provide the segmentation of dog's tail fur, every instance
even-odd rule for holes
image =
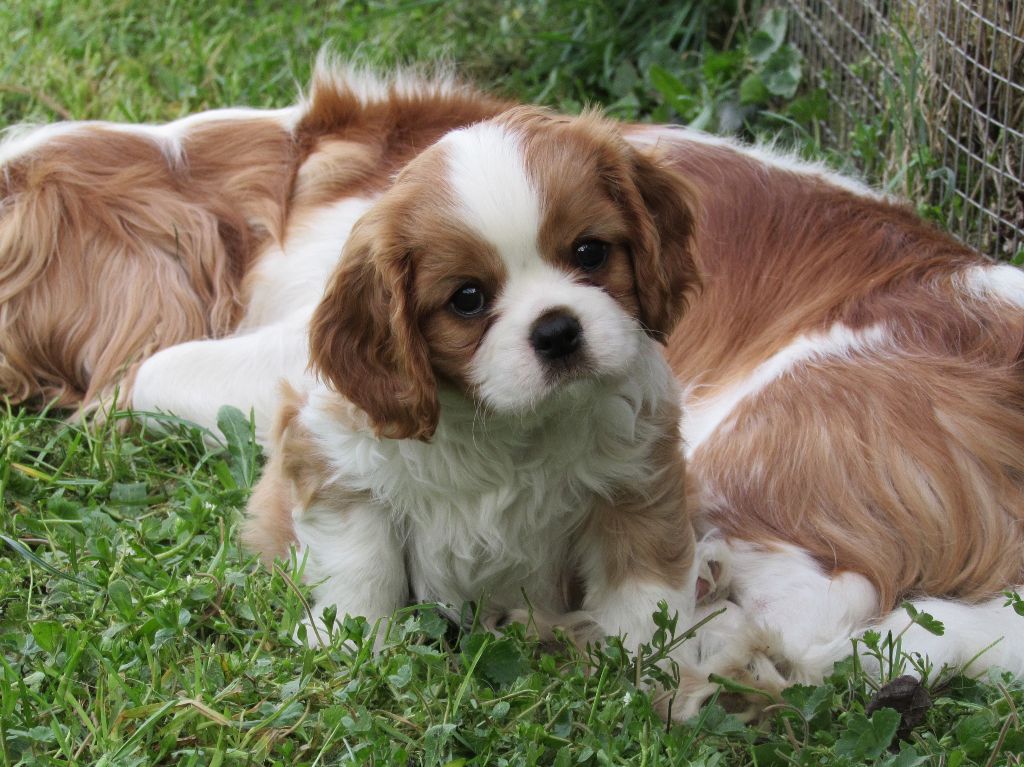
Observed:
[[[288,132],[268,120],[210,122],[176,138],[173,132],[81,122],[42,128],[1,145],[0,210],[0,390],[13,401],[41,400],[72,407],[93,402],[125,374],[127,366],[170,344],[228,332],[239,320],[241,277],[257,242],[280,227],[291,164]]]

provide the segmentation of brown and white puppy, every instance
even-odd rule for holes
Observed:
[[[480,598],[492,616],[532,607],[539,616],[555,616],[572,625],[593,625],[597,636],[622,633],[633,646],[649,638],[660,599],[689,620],[695,609],[694,537],[685,508],[684,467],[678,432],[678,386],[658,343],[672,330],[695,283],[691,255],[692,192],[682,179],[624,141],[614,125],[595,117],[569,119],[523,107],[450,133],[410,163],[354,228],[310,325],[312,362],[327,380],[290,404],[278,427],[271,460],[250,504],[249,542],[271,559],[299,543],[320,609],[333,604],[339,612],[381,619],[409,600],[454,603]]]
[[[320,69],[308,100],[287,110],[217,110],[160,127],[73,123],[38,129],[0,144],[0,388],[14,400],[57,397],[64,404],[92,403],[120,381],[136,408],[169,410],[211,426],[221,403],[256,409],[259,437],[278,446],[254,498],[249,540],[266,555],[284,554],[291,540],[306,541],[319,598],[370,613],[414,595],[456,598],[488,591],[498,607],[521,603],[516,588],[541,584],[546,610],[588,605],[605,629],[641,632],[615,616],[641,615],[667,577],[686,611],[693,597],[677,579],[692,555],[689,527],[669,495],[681,495],[671,390],[650,335],[669,331],[695,270],[702,284],[668,341],[664,356],[683,386],[681,427],[697,502],[688,509],[700,531],[731,551],[729,611],[683,648],[684,690],[693,702],[707,692],[707,673],[747,674],[770,686],[819,679],[865,627],[904,628],[898,601],[909,596],[948,624],[945,638],[912,629],[903,644],[938,663],[963,663],[999,639],[971,668],[999,665],[1024,674],[1024,632],[997,592],[1024,581],[1024,379],[1024,278],[1014,267],[994,265],[859,183],[769,151],[670,127],[620,126],[626,144],[601,120],[563,121],[521,111],[487,123],[511,106],[445,82],[375,81]],[[308,338],[328,386],[307,374]],[[338,578],[356,557],[367,563],[360,577]],[[412,589],[385,574],[392,567],[413,577]],[[393,175],[438,141],[394,186]],[[690,247],[694,191],[701,205]],[[298,393],[279,397],[281,377]]]
[[[451,601],[484,597],[495,611],[526,605],[557,615],[584,605],[600,629],[643,640],[659,598],[690,616],[697,582],[678,434],[678,387],[659,350],[695,283],[691,261],[692,197],[684,181],[625,143],[612,125],[597,119],[566,121],[528,111],[507,114],[503,122],[478,124],[509,106],[445,81],[381,80],[320,66],[309,99],[284,111],[218,110],[159,127],[74,122],[30,131],[3,144],[4,202],[0,231],[0,382],[12,399],[55,398],[61,405],[91,404],[120,382],[137,411],[168,411],[212,427],[222,403],[256,411],[258,436],[267,442],[276,410],[284,411],[265,480],[254,494],[249,540],[268,557],[297,541],[309,549],[308,573],[322,603],[377,619],[413,596]],[[303,393],[300,413],[279,398],[281,378]],[[308,373],[310,334],[314,362],[332,390]],[[442,142],[404,171],[392,189],[394,174],[440,138]]]

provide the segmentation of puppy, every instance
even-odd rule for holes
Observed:
[[[649,638],[659,599],[689,620],[695,609],[694,535],[685,508],[684,466],[678,430],[680,392],[659,346],[674,326],[696,281],[691,254],[694,196],[681,177],[625,143],[614,125],[592,116],[569,120],[524,107],[447,135],[403,168],[393,185],[356,224],[310,324],[312,364],[325,380],[300,397],[289,393],[271,447],[272,457],[251,499],[246,541],[268,559],[283,555],[293,542],[302,550],[318,613],[326,606],[375,621],[408,601],[483,601],[488,623],[535,609],[534,620],[586,627],[590,638],[621,633],[632,647]]]
[[[247,539],[268,558],[294,542],[309,547],[308,574],[321,602],[376,619],[412,596],[453,601],[484,597],[496,613],[532,604],[553,616],[586,607],[577,624],[643,641],[659,598],[689,617],[697,590],[708,591],[711,577],[698,579],[684,495],[676,383],[658,350],[696,284],[690,251],[694,203],[687,183],[623,141],[614,126],[594,118],[570,122],[526,111],[478,126],[510,106],[447,80],[380,79],[320,63],[308,99],[283,111],[215,110],[159,127],[70,122],[17,134],[2,147],[4,202],[0,218],[0,380],[11,399],[93,407],[119,389],[137,411],[171,412],[212,428],[222,403],[255,410],[258,437],[273,454],[254,497]],[[393,175],[444,135],[443,141],[393,183]],[[280,397],[282,379],[301,395]],[[342,442],[360,454],[341,457]]]
[[[532,602],[543,611],[587,610],[586,624],[640,638],[658,595],[692,615],[694,583],[710,585],[707,551],[694,554],[687,514],[720,565],[707,609],[728,609],[682,649],[684,687],[674,713],[685,716],[709,692],[708,674],[738,675],[769,688],[819,680],[866,627],[900,632],[908,622],[898,603],[906,597],[947,623],[944,638],[912,627],[903,646],[940,666],[970,663],[972,672],[996,665],[1024,674],[1024,632],[998,592],[1023,583],[1024,278],[1015,268],[991,263],[864,185],[778,153],[676,128],[565,121],[511,107],[448,81],[382,80],[320,66],[308,99],[283,111],[217,110],[159,127],[69,123],[30,131],[0,145],[0,387],[11,400],[93,406],[117,388],[139,410],[168,410],[212,427],[221,403],[255,409],[258,435],[272,449],[266,475],[253,497],[247,540],[266,557],[284,554],[292,541],[308,547],[307,572],[320,601],[377,617],[407,598],[487,597],[498,612]],[[662,357],[684,389],[677,401],[655,345],[668,334]],[[680,453],[687,459],[691,503],[682,505]],[[682,444],[676,444],[673,408],[681,405]]]

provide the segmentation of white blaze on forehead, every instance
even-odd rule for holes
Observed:
[[[501,126],[487,123],[455,131],[444,137],[440,144],[445,148],[448,164],[448,179],[453,191],[458,215],[483,238],[493,244],[511,272],[523,268],[537,259],[537,238],[541,217],[541,200],[526,171],[521,144],[517,136]]]

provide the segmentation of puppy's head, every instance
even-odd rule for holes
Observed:
[[[676,173],[626,144],[613,124],[595,116],[565,118],[522,107],[486,122],[450,133],[406,167],[391,188],[354,228],[340,263],[313,318],[310,341],[312,362],[337,390],[365,410],[381,437],[429,439],[439,418],[438,381],[453,385],[489,411],[517,413],[530,409],[575,382],[627,374],[647,335],[662,341],[679,318],[696,277],[690,250],[694,220],[694,197],[690,187]]]

